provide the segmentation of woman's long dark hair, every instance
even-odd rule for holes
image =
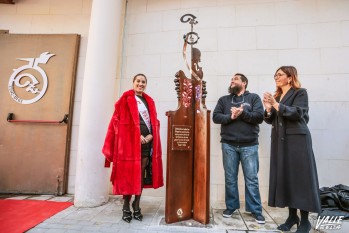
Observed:
[[[147,84],[147,78],[144,74],[140,73],[138,74],[136,74],[133,78],[133,83],[135,81],[137,76],[143,76],[145,79]]]

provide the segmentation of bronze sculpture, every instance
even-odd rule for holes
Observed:
[[[182,22],[191,24],[191,31],[184,36],[183,57],[192,77],[188,79],[182,70],[178,71],[175,76],[175,90],[177,91],[178,105],[177,110],[167,112],[168,120],[167,172],[166,185],[166,196],[165,217],[166,223],[171,223],[186,220],[192,218],[197,221],[204,224],[209,223],[210,167],[210,111],[205,107],[206,89],[206,83],[203,79],[203,71],[199,64],[201,60],[201,53],[199,49],[193,47],[197,42],[199,38],[197,33],[193,31],[193,25],[197,24],[196,17],[190,14],[186,14],[181,17]],[[186,50],[188,43],[191,47],[191,66],[189,66],[186,56]]]

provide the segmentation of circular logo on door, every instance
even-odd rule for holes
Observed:
[[[43,52],[39,57],[35,58],[16,58],[19,60],[26,61],[29,63],[14,70],[10,77],[8,85],[8,90],[13,100],[21,104],[31,104],[36,102],[42,98],[46,92],[48,85],[48,80],[47,76],[45,72],[38,64],[46,64],[51,57],[55,55],[48,52]]]

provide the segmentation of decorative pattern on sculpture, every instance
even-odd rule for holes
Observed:
[[[185,108],[188,108],[191,104],[192,88],[192,84],[190,79],[184,79],[183,86],[183,90],[184,90],[182,94],[182,102]]]

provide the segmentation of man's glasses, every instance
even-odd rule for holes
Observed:
[[[232,100],[231,104],[232,103],[234,105],[240,105],[244,103],[244,97],[242,94],[242,101],[236,102],[234,102],[234,99],[235,95],[233,95]]]

